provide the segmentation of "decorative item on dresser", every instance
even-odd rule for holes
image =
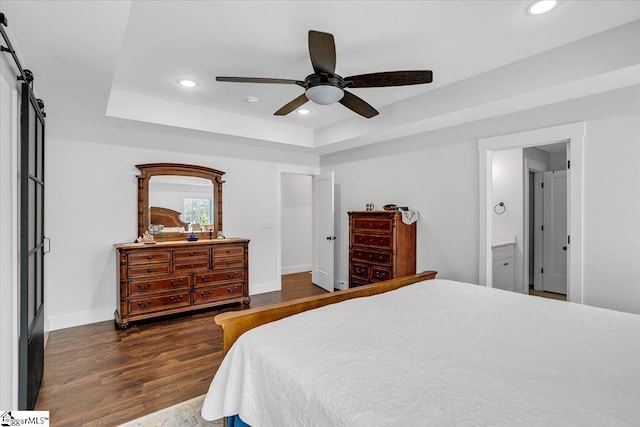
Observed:
[[[118,252],[118,308],[115,313],[116,325],[120,328],[128,327],[130,322],[226,304],[241,302],[246,304],[250,302],[248,283],[248,239],[225,239],[223,240],[206,240],[190,242],[182,241],[165,241],[152,245],[141,243],[132,243],[115,245]]]
[[[222,189],[224,172],[201,166],[170,163],[138,164],[138,236],[138,243],[116,244],[117,256],[117,309],[115,313],[116,327],[127,328],[131,322],[231,303],[249,304],[248,250],[249,240],[241,238],[225,238],[222,231]]]
[[[402,221],[403,212],[389,211],[360,211],[356,212],[348,212],[349,218],[349,288],[408,275],[416,274],[416,225],[415,221],[408,225]]]

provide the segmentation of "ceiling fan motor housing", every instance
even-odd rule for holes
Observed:
[[[305,78],[306,96],[312,101],[317,104],[324,105],[330,105],[342,99],[344,95],[343,87],[345,82],[342,77],[336,75],[330,76],[327,74],[322,73],[320,74],[311,74]]]

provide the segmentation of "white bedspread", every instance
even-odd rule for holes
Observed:
[[[202,414],[206,420],[237,414],[252,426],[481,426],[589,426],[640,425],[640,316],[443,280],[430,280],[377,296],[356,299],[310,311],[251,330],[239,338],[221,364],[204,402]]]

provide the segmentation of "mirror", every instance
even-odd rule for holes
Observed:
[[[200,238],[216,237],[222,230],[222,185],[224,172],[200,166],[169,163],[135,165],[142,172],[138,176],[138,235],[142,236],[146,230],[153,235],[155,240],[183,240],[192,231]]]

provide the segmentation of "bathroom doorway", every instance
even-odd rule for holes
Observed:
[[[566,144],[567,163],[571,165],[567,173],[567,192],[568,219],[567,238],[571,240],[567,245],[567,300],[582,304],[582,276],[583,272],[582,261],[583,255],[582,240],[583,208],[582,185],[582,166],[585,126],[583,122],[569,124],[482,139],[478,141],[479,157],[479,218],[480,227],[479,240],[479,284],[491,287],[493,283],[493,273],[492,244],[493,232],[492,215],[494,211],[492,164],[494,156],[504,150],[523,149],[561,143]],[[525,267],[515,269],[520,284],[528,283],[529,264],[524,262],[529,253],[527,245],[523,245],[525,229],[524,223],[516,227],[516,233],[521,235],[519,250],[514,253],[514,264],[519,261]],[[524,166],[521,162],[520,190],[528,188],[529,174],[524,173]],[[524,210],[529,208],[528,199],[524,197],[513,205],[514,209]],[[526,286],[514,286],[513,291],[526,293]],[[528,215],[520,214],[521,222],[528,221]],[[527,185],[523,185],[523,178],[527,180]]]

